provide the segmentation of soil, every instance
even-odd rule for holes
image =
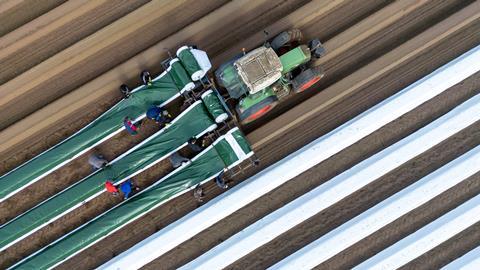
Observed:
[[[0,36],[3,36],[12,31],[47,12],[62,4],[65,0],[46,0],[42,1],[28,0],[5,0],[0,3]]]
[[[11,33],[0,38],[0,60],[2,63],[0,70],[0,85],[10,80],[80,40],[90,35],[148,2],[148,0],[139,0],[131,1],[127,0],[115,1],[85,1],[84,0],[67,2],[53,9]]]
[[[316,14],[305,17],[312,11],[301,8],[318,1],[297,0],[269,1],[219,1],[206,5],[184,1],[169,7],[185,15],[181,21],[169,21],[171,14],[160,14],[158,18],[142,21],[134,27],[144,30],[155,24],[155,31],[124,32],[125,38],[102,36],[101,30],[92,34],[96,37],[108,39],[108,44],[87,50],[79,45],[88,41],[80,35],[120,20],[123,12],[147,7],[140,1],[125,3],[124,7],[105,4],[103,12],[113,9],[104,19],[79,30],[63,25],[65,30],[79,31],[78,35],[71,33],[64,38],[77,43],[65,49],[52,31],[42,37],[60,46],[37,53],[37,59],[66,59],[76,54],[85,53],[82,59],[65,65],[56,65],[54,60],[41,62],[22,75],[24,79],[42,70],[53,70],[13,94],[0,105],[0,128],[9,126],[0,132],[0,173],[4,173],[60,141],[86,124],[119,100],[118,85],[124,82],[132,83],[134,73],[149,66],[154,74],[159,72],[158,57],[166,54],[164,48],[175,47],[179,42],[199,45],[215,60],[236,54],[234,48],[244,41],[259,37],[259,30],[269,27],[275,32],[286,24],[298,25],[305,33],[306,38],[321,37],[326,47],[335,53],[335,44],[346,44],[364,31],[368,38],[351,44],[349,49],[322,63],[328,75],[312,92],[290,99],[261,123],[246,128],[248,137],[261,161],[260,167],[247,166],[244,172],[234,177],[235,184],[324,134],[388,97],[479,43],[479,21],[476,7],[459,11],[473,1],[439,1],[411,2],[419,6],[397,19],[383,15],[394,22],[378,30],[370,30],[376,22],[372,18],[374,11],[383,12],[394,1],[326,1]],[[147,265],[146,269],[167,269],[177,267],[194,258],[255,221],[430,122],[480,91],[480,73],[468,79],[259,199]],[[478,122],[358,192],[322,212],[231,265],[232,269],[265,268],[327,232],[480,143]],[[350,268],[394,241],[417,229],[477,193],[480,185],[477,175],[435,199],[436,204],[419,208],[365,240],[334,257],[318,268]],[[93,268],[125,250],[199,206],[189,192],[159,207],[60,265],[58,269]],[[0,268],[10,265],[119,203],[122,199],[103,194],[0,253]],[[91,169],[86,164],[87,153],[19,193],[0,205],[0,223],[5,222],[89,174]],[[413,268],[423,265],[440,266],[464,253],[480,242],[477,233],[468,241],[462,232],[454,239],[420,257],[406,267]],[[156,126],[148,122],[142,136],[134,137],[121,133],[94,149],[112,159],[155,132]],[[142,189],[153,183],[172,169],[168,161],[163,161],[134,178]],[[223,192],[210,182],[204,185],[207,201]],[[21,110],[10,103],[30,92],[26,108]],[[3,89],[18,89],[21,75],[12,82],[0,86],[0,96]],[[186,5],[193,5],[186,16],[183,11]],[[354,28],[366,21],[364,30]],[[158,30],[158,23],[168,21]],[[478,224],[467,231],[473,233]],[[38,94],[48,84],[49,89]]]

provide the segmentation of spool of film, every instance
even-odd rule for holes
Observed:
[[[185,91],[189,91],[195,88],[195,85],[191,80],[187,72],[182,64],[178,58],[173,58],[169,63],[170,66],[167,70],[175,83],[179,90],[180,88],[180,93],[184,93]]]
[[[190,76],[192,81],[197,81],[199,80],[205,75],[205,71],[201,68],[194,55],[192,54],[191,49],[187,46],[181,46],[177,51],[177,56],[180,60],[183,65]]]
[[[209,89],[201,95],[201,99],[202,99],[208,111],[215,121],[216,123],[220,123],[228,119],[228,114],[225,110],[216,94],[210,89]]]

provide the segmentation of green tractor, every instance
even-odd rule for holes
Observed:
[[[241,123],[247,124],[261,117],[271,110],[283,99],[293,93],[300,93],[310,88],[320,80],[324,74],[321,67],[313,67],[309,65],[313,59],[321,57],[326,51],[318,39],[310,41],[308,45],[301,44],[302,35],[299,29],[293,29],[281,33],[262,46],[247,53],[243,53],[219,67],[215,72],[216,81],[218,85],[226,90],[234,108]]]

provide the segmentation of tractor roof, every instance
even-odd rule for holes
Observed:
[[[253,50],[241,58],[237,60],[234,64],[241,78],[248,87],[251,94],[253,94],[262,90],[271,85],[280,79],[282,75],[282,65],[278,56],[272,48],[267,48],[263,46],[254,50]]]

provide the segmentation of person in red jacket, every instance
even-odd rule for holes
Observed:
[[[123,123],[126,130],[129,134],[134,135],[138,134],[139,128],[142,122],[141,120],[135,123],[134,124],[133,120],[128,117],[129,116],[125,117]]]
[[[119,190],[118,189],[111,181],[106,181],[105,183],[105,187],[107,191],[108,192],[115,196],[117,196],[119,194]]]

